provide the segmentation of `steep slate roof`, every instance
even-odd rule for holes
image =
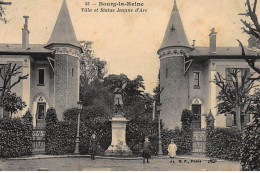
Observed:
[[[2,52],[9,53],[51,53],[54,51],[49,49],[44,48],[45,45],[41,44],[31,44],[29,45],[29,49],[22,49],[22,44],[12,44],[4,43],[0,43],[0,55]]]
[[[174,5],[170,18],[165,34],[162,44],[160,48],[160,49],[173,46],[183,46],[190,47],[190,45],[187,39],[182,22],[177,6],[176,0],[174,1]]]
[[[80,47],[80,45],[76,37],[73,26],[71,20],[67,5],[66,0],[64,0],[61,8],[55,25],[51,36],[47,44],[47,45],[54,44],[68,44]]]
[[[216,49],[216,53],[210,53],[209,51],[209,47],[195,47],[195,49],[188,54],[191,56],[223,56],[224,59],[226,55],[227,56],[240,56],[242,55],[242,51],[240,47],[217,47]],[[245,47],[245,52],[247,56],[257,56],[257,52],[253,51],[254,50],[250,50],[246,48]]]

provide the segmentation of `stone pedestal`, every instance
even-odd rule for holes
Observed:
[[[126,123],[130,120],[128,120],[122,116],[115,116],[110,120],[112,123],[112,137],[111,144],[107,150],[105,151],[105,155],[108,156],[130,156],[132,155],[132,151],[130,150],[126,144]]]

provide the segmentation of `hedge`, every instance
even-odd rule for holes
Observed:
[[[254,118],[254,120],[250,125],[246,126],[244,130],[244,134],[242,143],[241,158],[241,162],[242,170],[245,171],[260,171],[260,118]]]
[[[30,155],[32,154],[32,132],[33,128],[32,121],[32,117],[29,111],[21,118],[7,119],[0,119],[0,157],[16,157]]]
[[[138,155],[139,156],[143,153],[141,153],[143,146],[145,136],[148,136],[151,144],[152,149],[151,150],[151,154],[155,155],[156,153],[157,155],[158,147],[158,120],[156,121],[152,121],[151,117],[148,117],[144,116],[142,117],[137,117],[132,119],[127,123],[126,130],[126,142],[128,146],[133,152],[134,155]]]
[[[206,155],[210,157],[220,158],[224,159],[237,161],[240,160],[240,151],[242,143],[242,136],[241,132],[237,129],[233,128],[207,128],[207,136],[206,151]]]
[[[176,129],[172,130],[170,130],[166,129],[162,131],[162,144],[163,152],[166,156],[168,153],[167,149],[172,139],[174,140],[174,142],[177,146],[177,150],[176,154],[179,155],[190,154],[191,148],[190,148],[188,143],[189,139],[188,140],[186,139],[184,134],[182,130],[177,127]]]
[[[61,122],[58,121],[56,113],[54,108],[50,108],[47,112],[46,121],[46,154],[53,154],[57,155],[64,154],[73,154],[75,147],[75,142],[77,130],[77,124],[78,110],[76,108],[65,111],[64,116],[65,121]],[[108,119],[104,117],[104,113],[102,116],[102,108],[94,106],[90,106],[85,109],[81,112],[80,131],[80,154],[86,154],[88,153],[90,137],[93,133],[96,133],[98,139],[98,143],[99,147],[98,154],[103,154],[104,150],[110,145],[111,141],[111,124]]]
[[[176,154],[181,155],[190,155],[192,151],[192,125],[191,125],[193,118],[197,117],[189,110],[184,109],[182,113],[181,118],[182,125],[181,129],[177,127],[173,130],[165,129],[162,131],[162,141],[163,153],[166,154],[168,153],[167,148],[168,150],[168,146],[170,143],[171,139],[173,139],[175,144],[177,145],[177,150]]]
[[[64,121],[59,123],[55,110],[52,108],[47,111],[46,124],[46,154],[70,154],[74,152],[77,127],[78,110],[76,108],[70,109],[64,112]],[[99,145],[99,154],[102,154],[109,146],[111,142],[111,123],[109,120],[110,117],[108,111],[99,105],[92,105],[94,106],[89,106],[83,109],[81,113],[80,136],[80,154],[88,154],[88,152],[90,137],[93,133],[96,133]],[[126,130],[126,143],[133,152],[133,154],[140,156],[142,149],[145,136],[148,136],[152,146],[151,153],[156,156],[158,149],[158,120],[153,121],[148,114],[141,117],[134,117],[127,123]],[[162,144],[164,154],[167,154],[167,148],[171,139],[174,139],[178,147],[177,154],[190,154],[192,147],[192,133],[191,129],[192,113],[187,110],[183,111],[182,119],[183,129],[170,130],[166,129],[162,130]]]

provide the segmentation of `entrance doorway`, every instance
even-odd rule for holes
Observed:
[[[192,127],[193,131],[200,130],[201,130],[201,105],[197,105],[193,104],[192,107],[192,112],[195,116],[196,114],[196,119],[195,117],[192,121]]]
[[[36,129],[44,129],[45,127],[45,120],[46,114],[45,116],[46,112],[46,103],[37,103],[36,119]]]
[[[38,96],[33,103],[33,109],[32,107],[33,113],[33,124],[35,129],[39,129],[40,130],[45,129],[46,122],[45,121],[47,109],[49,108],[48,102],[46,101],[45,97],[41,96]]]

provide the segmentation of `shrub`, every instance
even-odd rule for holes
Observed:
[[[214,157],[219,158],[231,160],[239,160],[240,158],[240,150],[242,142],[242,138],[241,133],[238,129],[230,128],[215,128],[217,129],[212,128],[208,129],[207,127],[207,136],[206,151],[206,155],[210,157]]]
[[[33,128],[32,123],[32,117],[29,111],[23,116],[22,120],[21,118],[9,119],[0,119],[0,156],[3,157],[17,157],[21,156],[30,155],[32,154],[32,132]]]
[[[189,110],[185,110],[187,109],[183,110],[181,118],[182,126],[182,131],[181,136],[182,136],[181,148],[179,152],[181,153],[179,154],[191,154],[192,150],[192,139],[193,135],[192,124],[192,120],[196,118],[197,118],[198,115],[194,114]]]
[[[168,152],[167,150],[171,140],[172,138],[177,146],[177,150],[176,154],[181,155],[187,154],[191,154],[192,146],[192,126],[191,124],[194,117],[195,119],[195,115],[189,110],[184,109],[182,113],[181,118],[182,126],[180,130],[177,126],[175,130],[172,130],[164,129],[162,133],[163,151],[164,154],[167,154]]]
[[[134,155],[141,156],[142,151],[143,147],[143,143],[140,142],[136,144],[131,147],[131,149]]]
[[[138,155],[140,155],[142,149],[145,136],[148,136],[152,147],[151,152],[153,154],[157,154],[158,144],[158,121],[152,121],[152,119],[147,117],[137,117],[132,119],[127,123],[126,130],[126,141],[127,145],[133,152],[133,154]]]
[[[255,118],[253,122],[244,129],[244,134],[242,143],[241,158],[241,162],[242,170],[245,171],[259,171],[260,169],[260,148],[259,150],[260,142],[260,118]]]
[[[46,122],[46,154],[70,154],[74,152],[75,147],[75,143],[77,131],[78,115],[78,109],[75,108],[66,110],[64,113],[64,117],[65,121],[63,122],[58,122],[57,117],[55,111],[52,107],[51,109],[47,111]],[[80,124],[80,147],[79,145],[80,154],[86,154],[88,153],[90,137],[94,132],[97,136],[98,140],[98,154],[103,154],[104,152],[109,146],[111,142],[111,124],[106,116],[106,115],[102,108],[98,106],[90,106],[85,109],[83,109],[81,113]]]
[[[104,151],[108,148],[111,142],[111,135],[112,137],[111,128],[111,123],[108,119],[100,117],[95,117],[97,118],[89,118],[88,121],[83,123],[80,132],[81,139],[80,144],[80,153],[83,154],[87,154],[89,149],[91,135],[94,133],[96,134],[98,142],[98,149],[97,153],[100,155],[103,155]]]
[[[75,143],[76,131],[75,126],[67,122],[59,122],[53,126],[53,132],[51,136],[48,130],[48,133],[47,131],[47,125],[46,128],[46,148],[45,150],[46,154],[59,155],[71,153],[73,153],[73,152],[75,148]]]
[[[177,145],[177,150],[176,154],[180,155],[189,154],[190,152],[189,143],[187,146],[187,142],[188,140],[184,137],[187,137],[182,130],[177,127],[175,130],[172,130],[164,129],[162,133],[162,142],[163,152],[164,154],[168,154],[168,152],[167,150],[170,143],[171,139],[173,139],[175,144]]]

